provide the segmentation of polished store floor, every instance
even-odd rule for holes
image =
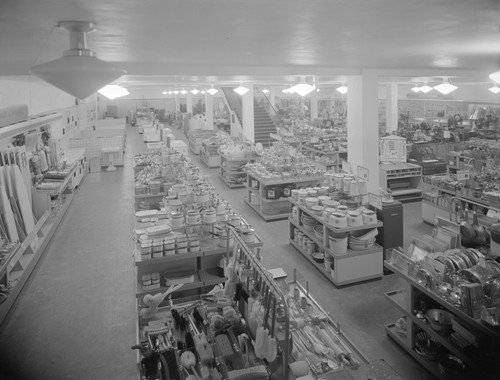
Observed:
[[[75,193],[74,199],[46,251],[4,323],[0,327],[0,379],[25,380],[80,380],[103,379],[136,380],[138,376],[136,353],[129,348],[136,342],[136,278],[132,254],[133,202],[133,155],[146,149],[136,128],[128,127],[125,165],[114,172],[88,173]],[[383,358],[406,380],[425,380],[435,378],[385,335],[384,324],[398,320],[400,313],[384,299],[384,292],[401,287],[402,283],[396,275],[388,275],[382,279],[337,289],[288,244],[288,221],[264,223],[243,201],[244,189],[231,190],[217,177],[218,169],[206,169],[197,156],[192,156],[195,163],[204,169],[220,195],[231,203],[255,229],[264,241],[263,262],[267,268],[282,267],[290,276],[296,267],[303,281],[307,279],[313,295],[340,325],[347,337],[371,360]],[[431,227],[422,223],[419,202],[404,205],[404,237],[407,245],[411,237],[431,232]],[[181,138],[181,131],[173,131]]]

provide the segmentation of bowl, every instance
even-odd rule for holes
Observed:
[[[318,263],[324,263],[324,253],[320,252],[314,252],[312,255],[313,259]]]
[[[429,309],[426,313],[426,318],[431,328],[439,334],[439,335],[446,336],[450,335],[453,330],[451,321],[453,316],[454,315],[445,310],[439,309]]]

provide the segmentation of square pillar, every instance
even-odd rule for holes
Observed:
[[[186,95],[186,113],[191,114],[189,115],[193,116],[193,109],[192,98],[192,94],[188,91]]]
[[[386,104],[386,133],[390,134],[394,131],[397,131],[398,125],[399,116],[398,105],[398,83],[391,83],[386,86],[387,95]]]
[[[318,117],[318,94],[317,90],[315,90],[311,92],[310,101],[310,120],[312,124]]]
[[[369,174],[368,191],[378,194],[379,190],[379,140],[378,117],[378,78],[376,72],[372,70],[363,70],[361,75],[351,77],[348,81],[347,106],[347,126],[348,148],[348,161],[351,163],[353,172],[356,173],[358,165],[365,167],[369,170]]]
[[[255,138],[254,125],[254,89],[253,85],[249,85],[245,84],[244,86],[250,90],[242,96],[242,122],[243,134],[248,141],[254,142]]]
[[[214,123],[214,111],[213,106],[214,102],[213,100],[213,96],[207,93],[205,93],[205,108],[206,128],[209,129],[213,129],[215,128]]]

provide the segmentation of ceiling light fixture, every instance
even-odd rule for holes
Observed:
[[[500,84],[500,71],[496,71],[496,72],[490,74],[489,77],[489,78],[495,82]]]
[[[248,88],[244,87],[241,85],[240,86],[232,90],[235,92],[241,96],[242,96],[248,92],[249,90]]]
[[[202,90],[201,93],[203,95],[207,92],[204,90]]]
[[[174,94],[176,95],[180,93],[179,92],[178,90],[174,90],[173,93]]]
[[[185,95],[187,94],[187,91],[184,89],[180,91],[180,94]]]
[[[162,94],[165,95],[167,94],[167,91],[163,91]]]
[[[61,58],[31,67],[31,73],[67,93],[79,99],[84,99],[120,77],[126,73],[126,71],[100,59],[95,56],[93,51],[89,50],[86,45],[86,34],[94,30],[96,25],[92,22],[82,21],[62,21],[56,26],[66,28],[69,32],[70,49],[65,51]]]
[[[305,83],[300,83],[290,88],[290,92],[294,92],[300,95],[301,96],[305,96],[311,92],[315,89],[316,89],[316,86]]]
[[[213,84],[212,87],[210,89],[206,90],[206,92],[213,96],[214,95],[219,91],[213,87]]]
[[[98,90],[98,93],[112,100],[116,98],[121,97],[128,95],[129,95],[129,91],[125,88],[121,86],[117,85],[107,85],[102,88]]]
[[[195,88],[196,89],[194,89],[190,91],[193,95],[197,95],[200,91]]]
[[[415,86],[411,88],[411,92],[412,91],[416,93],[420,92],[421,90],[421,88],[417,85],[415,85]]]
[[[421,93],[426,93],[430,92],[433,88],[427,85],[427,83],[423,83],[425,84],[419,88]]]
[[[261,91],[265,94],[266,94],[270,92],[270,90],[266,88],[265,88]]]
[[[496,84],[492,86],[487,89],[494,94],[496,94],[500,93],[500,87]]]
[[[348,88],[345,84],[344,82],[341,86],[336,88],[336,92],[337,91],[342,94],[344,95],[348,92]]]
[[[166,92],[168,93],[167,94],[171,95],[174,93],[172,92],[174,91],[170,90]]]
[[[449,82],[448,78],[443,78],[442,83],[439,84],[433,87],[436,90],[442,94],[446,95],[456,90],[458,87],[453,85]]]

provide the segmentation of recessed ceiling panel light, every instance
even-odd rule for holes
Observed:
[[[241,96],[242,96],[248,92],[249,90],[249,89],[240,85],[240,86],[232,90],[237,93]]]
[[[302,96],[304,96],[308,94],[314,90],[316,88],[315,85],[311,85],[306,83],[300,83],[290,88],[291,92],[294,92]]]
[[[218,92],[218,90],[212,87],[213,88],[211,88],[205,91],[208,93],[213,96],[214,95]]]

